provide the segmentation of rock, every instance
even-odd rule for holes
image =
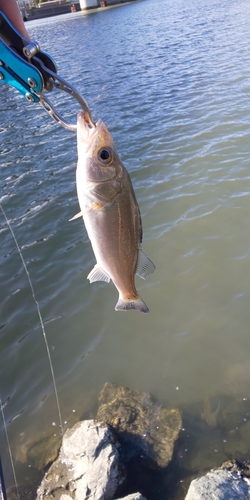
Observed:
[[[250,466],[249,462],[242,462],[235,459],[230,459],[232,460],[228,460],[221,465],[220,469],[226,470],[234,472],[238,472],[238,473],[241,477],[250,478]]]
[[[99,406],[97,414],[97,419],[111,425],[115,430],[120,443],[127,448],[125,460],[128,460],[139,454],[144,456],[153,460],[161,467],[166,467],[172,458],[174,445],[182,426],[182,419],[179,410],[175,409],[163,409],[159,403],[154,403],[151,398],[150,394],[131,390],[125,387],[110,383],[106,383],[101,391],[99,401]]]
[[[36,491],[35,490],[34,485],[30,485],[18,484],[14,475],[15,470],[13,470],[13,479],[15,484],[7,486],[6,488],[2,465],[1,462],[1,457],[0,460],[0,500],[34,500],[35,495]],[[20,470],[18,472],[18,477],[21,478],[22,474]]]
[[[201,417],[209,426],[214,427],[222,427],[227,432],[231,432],[235,427],[239,427],[243,425],[248,420],[247,417],[250,411],[250,400],[247,398],[237,398],[229,395],[223,394],[217,394],[204,400],[202,409],[201,413]]]
[[[5,500],[5,498],[7,498],[7,500],[33,500],[34,498],[35,492],[25,486],[21,485],[17,485],[17,488],[16,486],[12,486],[6,489],[6,497],[5,497],[1,497],[1,488],[0,491],[0,498],[1,500]]]
[[[66,431],[62,443],[58,459],[52,465],[46,474],[40,486],[37,491],[37,500],[84,500],[86,497],[89,500],[111,500],[116,490],[119,483],[118,459],[119,457],[111,428],[107,425],[91,420],[76,423],[73,428]]]
[[[219,469],[221,470],[215,470],[200,478],[192,481],[185,499],[186,500],[249,500],[250,496],[250,485],[249,481],[241,476],[238,472],[234,472],[227,470]]]
[[[53,462],[57,458],[60,446],[61,436],[59,432],[56,436],[47,434],[44,431],[44,435],[40,435],[35,438],[32,436],[28,439],[21,441],[16,455],[18,460],[22,463],[27,463],[38,470],[42,471],[45,467]],[[20,436],[24,438],[24,436]]]
[[[119,500],[146,500],[146,498],[139,493],[135,493],[131,494],[125,497],[118,499]]]
[[[18,439],[15,444],[14,452],[16,460],[27,466],[28,465],[40,471],[42,471],[54,462],[58,456],[59,451],[61,444],[61,431],[58,423],[52,422],[38,432],[30,432],[29,428],[20,434]],[[67,424],[68,428],[71,427],[80,420],[75,412],[67,416]]]

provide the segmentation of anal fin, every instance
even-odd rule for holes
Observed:
[[[149,274],[153,273],[155,269],[156,269],[154,264],[145,254],[142,250],[143,249],[140,249],[138,257],[138,261],[136,273],[138,276],[145,280]]]
[[[99,281],[110,282],[110,278],[108,274],[96,264],[92,270],[87,277],[88,280],[89,278],[90,283],[97,281]]]

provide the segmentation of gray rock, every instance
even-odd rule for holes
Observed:
[[[146,500],[146,498],[139,493],[135,493],[131,494],[125,497],[118,499],[119,500]]]
[[[242,478],[240,474],[236,472],[232,472],[228,470],[218,470],[208,473],[207,475],[192,481],[185,499],[186,500],[250,500],[250,484],[248,479]]]
[[[37,491],[37,500],[84,500],[86,497],[89,500],[112,500],[119,483],[118,462],[119,455],[116,447],[114,443],[114,439],[111,428],[106,425],[92,420],[77,423],[74,427],[66,431],[62,444],[58,459],[54,462],[46,474],[40,486]]]
[[[131,459],[133,455],[140,454],[155,461],[159,467],[166,467],[172,458],[174,445],[182,426],[182,418],[179,409],[163,409],[159,403],[153,401],[149,393],[135,391],[125,387],[110,383],[106,383],[101,391],[99,399],[99,406],[97,414],[97,419],[111,425],[115,429],[118,438],[122,445],[123,450],[127,447],[127,456],[125,460]]]

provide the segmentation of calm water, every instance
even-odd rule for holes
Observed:
[[[69,80],[87,100],[95,119],[102,118],[109,127],[121,156],[131,176],[141,210],[144,229],[144,250],[156,264],[157,271],[144,282],[137,280],[138,290],[150,308],[150,315],[114,312],[118,292],[114,286],[101,283],[89,284],[86,277],[95,262],[82,220],[67,222],[79,209],[75,187],[76,151],[76,135],[56,125],[38,105],[31,105],[8,87],[0,85],[1,117],[1,142],[0,201],[11,223],[26,263],[42,313],[51,354],[65,428],[80,418],[94,416],[99,392],[106,380],[148,392],[168,406],[181,408],[184,415],[184,425],[178,450],[172,498],[184,499],[186,486],[193,475],[201,473],[231,457],[250,459],[249,389],[250,317],[250,51],[250,3],[243,0],[175,0],[144,0],[137,3],[87,15],[79,14],[28,23],[29,32],[56,60],[60,75]],[[0,374],[0,393],[19,483],[29,485],[37,481],[36,466],[26,456],[27,443],[47,435],[59,434],[59,425],[51,374],[37,311],[20,257],[10,232],[0,210],[0,295]],[[0,422],[0,447],[8,487],[13,481],[2,416]],[[76,121],[77,106],[62,95],[55,95],[55,103],[71,121]],[[162,485],[168,481],[164,476],[156,494],[149,498],[166,499]]]

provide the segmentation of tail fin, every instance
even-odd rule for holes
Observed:
[[[126,301],[121,298],[120,297],[115,307],[116,312],[117,311],[126,311],[134,309],[135,310],[139,312],[146,313],[150,312],[147,306],[142,299],[138,296],[138,298],[134,300],[128,300]]]

